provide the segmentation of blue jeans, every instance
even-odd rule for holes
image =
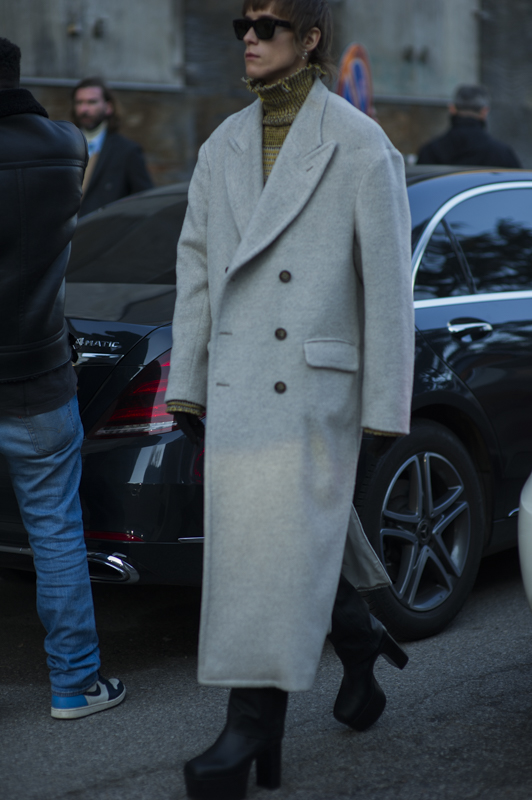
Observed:
[[[80,447],[84,436],[75,396],[69,403],[54,411],[34,416],[14,416],[0,415],[0,451],[6,458],[23,522],[28,533],[37,575],[37,612],[47,632],[45,643],[53,695],[74,696],[86,690],[97,680],[100,660],[78,489],[81,475]]]

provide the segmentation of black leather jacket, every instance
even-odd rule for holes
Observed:
[[[71,123],[50,121],[45,111],[26,89],[0,90],[0,382],[22,380],[54,370],[72,358],[64,315],[64,278],[81,198],[81,187],[87,159],[87,145],[81,132]]]

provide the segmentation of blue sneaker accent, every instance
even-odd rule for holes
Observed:
[[[52,695],[52,709],[70,709],[89,705],[84,695],[82,695],[67,697]]]
[[[51,716],[58,719],[71,719],[80,718],[112,707],[122,702],[126,694],[126,688],[118,678],[104,679],[100,675],[98,681],[94,684],[83,694],[71,697],[65,697],[52,695]]]

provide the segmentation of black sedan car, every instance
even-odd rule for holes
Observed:
[[[470,591],[482,556],[515,545],[519,493],[532,468],[532,171],[458,170],[424,168],[412,170],[407,179],[412,214],[413,282],[417,329],[412,431],[377,459],[369,456],[363,443],[354,503],[369,538],[391,577],[391,587],[368,594],[370,606],[396,636],[410,640],[437,633],[456,615]],[[75,234],[67,279],[67,316],[77,344],[80,407],[85,430],[81,492],[88,556],[93,580],[131,584],[139,581],[195,585],[201,582],[203,493],[203,450],[190,444],[165,410],[164,397],[171,347],[171,320],[175,296],[175,249],[186,207],[186,185],[175,185],[126,199],[82,219]],[[0,565],[31,570],[31,554],[4,463],[0,461]]]

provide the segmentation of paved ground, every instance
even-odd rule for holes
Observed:
[[[412,659],[403,674],[380,661],[376,672],[389,697],[386,713],[370,731],[360,734],[346,730],[330,714],[341,671],[330,646],[325,649],[314,691],[290,698],[284,754],[284,787],[275,793],[257,789],[250,780],[250,800],[341,800],[346,797],[361,800],[491,800],[532,798],[532,618],[521,586],[517,557],[515,551],[485,560],[473,595],[453,625],[438,637],[406,646]],[[0,581],[0,643],[2,662],[0,705],[0,796],[6,800],[178,800],[185,797],[181,771],[183,762],[209,745],[223,726],[226,691],[197,687],[195,676],[199,596],[197,591],[165,587],[94,587],[106,676],[119,675],[127,683],[129,698],[116,709],[78,721],[53,721],[49,716],[47,675],[42,652],[42,632],[34,610],[34,584]]]

